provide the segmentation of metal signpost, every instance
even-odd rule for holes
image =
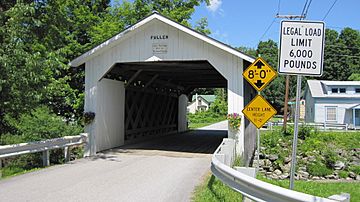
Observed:
[[[300,107],[301,85],[301,75],[314,76],[321,76],[323,71],[323,63],[324,47],[325,35],[324,22],[300,21],[291,21],[285,20],[281,22],[280,37],[279,67],[278,72],[281,74],[297,75],[296,107],[295,113],[294,134],[292,152],[292,158],[290,178],[290,189],[294,189],[294,179],[296,163],[296,155],[298,135],[298,127]]]
[[[266,63],[266,61],[259,57],[243,72],[243,76],[258,92],[258,94],[242,111],[246,118],[252,122],[257,128],[257,166],[256,170],[258,171],[259,167],[260,139],[260,129],[272,116],[276,114],[276,110],[260,95],[260,91],[264,89],[277,75],[277,73],[271,66]]]

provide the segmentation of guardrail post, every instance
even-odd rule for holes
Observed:
[[[2,159],[0,159],[0,180],[2,177]]]
[[[345,129],[347,132],[348,130],[348,124],[346,122]]]
[[[85,141],[84,148],[84,156],[82,157],[89,157],[91,154],[91,150],[90,152],[91,148],[90,148],[91,146],[89,140],[89,134],[87,133],[81,133],[80,135],[84,136],[84,143]]]
[[[64,156],[65,162],[69,162],[70,160],[70,147],[64,147]]]
[[[326,122],[324,122],[324,129],[326,132],[326,126],[327,128],[326,123]]]
[[[45,150],[47,151],[43,151],[43,156],[42,154],[43,162],[43,166],[45,167],[50,165],[50,157],[49,150]]]

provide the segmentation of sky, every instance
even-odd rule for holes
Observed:
[[[209,26],[212,33],[210,37],[214,38],[220,41],[235,47],[243,46],[251,48],[256,48],[259,41],[264,41],[271,39],[278,42],[279,36],[280,22],[282,19],[275,18],[276,14],[283,15],[301,15],[306,0],[210,0],[211,3],[209,7],[204,3],[199,7],[197,7],[190,23],[194,24],[203,17],[207,17]],[[349,27],[360,31],[360,0],[308,0],[311,3],[305,20],[314,21],[324,21],[326,28],[334,29],[339,32],[345,27]]]

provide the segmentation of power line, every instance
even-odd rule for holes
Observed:
[[[305,3],[302,11],[301,13],[302,17],[305,12],[306,7],[308,3],[308,0],[306,0],[306,2]]]
[[[338,0],[334,0],[334,1],[332,5],[329,9],[326,14],[322,20],[323,22],[325,19],[328,15],[336,3],[337,1]]]
[[[303,13],[304,18],[306,18],[309,8],[312,2],[312,0],[310,0],[305,11],[305,13]]]
[[[263,34],[259,40],[260,42],[269,30],[275,21],[276,20],[275,16],[271,23],[267,28],[265,32]]]
[[[281,0],[278,0],[278,6],[277,15],[279,15],[280,11],[280,4]]]

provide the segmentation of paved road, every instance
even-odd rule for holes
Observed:
[[[205,130],[193,131],[189,133],[161,138],[108,151],[91,158],[78,160],[68,164],[56,166],[0,181],[0,201],[96,201],[189,201],[194,188],[209,170],[211,154],[221,142],[222,138],[226,135],[226,131],[214,131],[208,128]]]

